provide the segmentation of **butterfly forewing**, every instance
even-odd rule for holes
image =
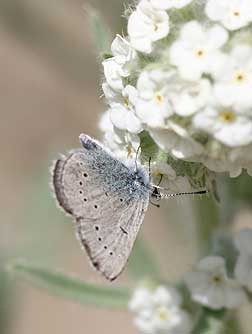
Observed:
[[[148,195],[147,190],[141,192],[138,196],[132,195],[133,188],[128,183],[133,182],[132,175],[129,169],[119,161],[115,159],[100,147],[91,147],[91,148],[73,152],[67,157],[61,159],[56,162],[53,174],[53,181],[56,196],[61,207],[75,218],[78,238],[85,249],[94,266],[108,279],[113,280],[120,274],[126,263],[142,221],[148,205]]]

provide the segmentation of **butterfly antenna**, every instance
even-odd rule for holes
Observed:
[[[188,192],[183,192],[175,193],[165,194],[161,194],[161,197],[164,198],[174,197],[184,195],[200,195],[209,193],[209,191],[207,190],[200,190],[202,191]]]

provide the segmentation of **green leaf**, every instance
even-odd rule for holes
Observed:
[[[112,39],[110,30],[104,21],[101,14],[96,9],[89,5],[85,7],[85,11],[86,10],[90,28],[95,46],[99,55],[105,54],[107,55],[111,53],[110,49],[111,41]]]
[[[193,334],[227,334],[229,333],[225,331],[225,321],[226,311],[214,311],[207,309],[203,308],[201,315],[192,333]]]
[[[151,253],[149,251],[146,244],[145,244],[143,240],[139,239],[137,239],[127,265],[127,269],[132,276],[134,278],[140,280],[138,279],[148,278],[152,279],[153,278],[159,278],[159,271]]]
[[[147,131],[142,131],[140,134],[140,138],[141,154],[141,158],[146,161],[148,161],[150,157],[153,159],[155,159],[159,151],[159,149],[152,138],[150,136]]]
[[[97,286],[86,283],[78,279],[69,277],[61,273],[52,270],[44,269],[30,263],[18,260],[8,263],[7,271],[15,276],[23,279],[30,283],[34,286],[43,289],[50,293],[81,304],[90,304],[101,307],[112,308],[126,308],[130,297],[130,291],[124,288],[110,288]]]
[[[235,313],[234,311],[229,311],[225,310],[215,311],[205,308],[203,308],[200,315],[197,323],[195,327],[192,332],[192,334],[241,334],[241,329]]]

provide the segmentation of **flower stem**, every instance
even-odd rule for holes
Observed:
[[[220,225],[220,215],[218,206],[214,199],[208,197],[204,197],[204,198],[194,201],[194,208],[196,227],[196,231],[198,243],[198,247],[200,256],[209,255],[211,248],[212,242],[212,238],[215,233],[218,229]]]

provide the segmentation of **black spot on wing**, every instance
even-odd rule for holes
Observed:
[[[128,233],[121,225],[120,227],[121,230],[124,234],[128,235]]]

